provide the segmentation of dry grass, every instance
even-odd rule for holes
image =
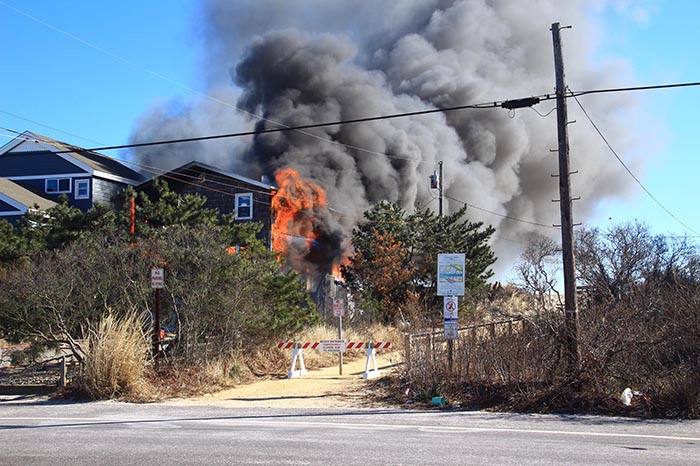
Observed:
[[[145,401],[152,397],[153,391],[146,379],[147,355],[149,351],[149,337],[144,331],[145,325],[144,319],[133,314],[122,317],[109,315],[99,321],[90,331],[86,346],[86,357],[77,381],[77,389],[91,399],[123,398],[132,400]]]

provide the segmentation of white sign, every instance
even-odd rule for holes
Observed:
[[[151,271],[151,288],[160,289],[164,288],[164,269],[160,268],[153,268]]]
[[[452,340],[458,340],[458,324],[457,320],[444,320],[444,335],[445,339]]]
[[[346,342],[343,340],[320,340],[319,350],[325,352],[343,352],[345,349]]]
[[[455,296],[446,296],[443,298],[444,302],[444,321],[451,320],[458,320],[458,298]]]
[[[464,296],[465,270],[465,254],[460,253],[458,254],[438,254],[438,259],[437,263],[438,267],[437,296]]]
[[[343,299],[341,298],[334,298],[333,301],[333,313],[334,317],[344,317],[345,315],[345,304]]]

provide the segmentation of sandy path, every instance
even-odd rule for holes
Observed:
[[[343,375],[339,375],[338,365],[317,370],[309,370],[307,375],[301,378],[264,380],[250,384],[195,398],[169,400],[164,404],[181,405],[210,405],[226,407],[275,407],[279,408],[292,407],[365,407],[371,402],[366,397],[363,389],[368,382],[363,377],[366,361],[365,357],[352,361],[343,364]],[[380,377],[384,376],[399,364],[399,353],[377,353],[377,362],[380,372]]]

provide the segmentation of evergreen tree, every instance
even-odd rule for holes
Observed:
[[[465,289],[468,297],[475,298],[486,289],[486,280],[494,274],[489,267],[497,260],[487,242],[495,230],[479,222],[475,223],[463,219],[466,209],[440,217],[430,210],[424,209],[409,214],[395,203],[381,202],[365,214],[366,221],[354,230],[352,242],[356,254],[342,270],[349,286],[364,304],[376,307],[375,311],[385,320],[396,320],[403,307],[417,300],[429,308],[436,303],[437,267],[437,255],[441,253],[464,253],[466,258]]]

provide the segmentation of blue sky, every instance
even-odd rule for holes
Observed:
[[[184,0],[134,2],[123,1],[75,2],[0,0],[0,36],[3,70],[0,76],[0,127],[20,131],[27,129],[85,147],[126,144],[139,117],[156,103],[179,98],[186,101],[205,89],[197,17],[199,10],[197,2]],[[698,61],[700,2],[688,0],[670,1],[598,1],[591,1],[591,12],[599,29],[598,46],[594,59],[622,61],[628,65],[631,86],[700,81],[700,65]],[[644,171],[636,173],[644,185],[660,202],[693,230],[700,233],[700,222],[695,204],[700,197],[699,126],[696,117],[696,103],[700,101],[700,87],[646,92],[639,96],[642,124],[636,134],[648,160]],[[600,205],[594,223],[605,227],[611,218],[616,223],[638,218],[650,224],[656,233],[695,234],[680,225],[638,188],[630,199],[610,201]],[[636,156],[622,151],[618,153],[624,160]],[[629,177],[620,166],[620,177]],[[575,27],[562,35],[577,33]],[[610,164],[618,164],[611,153]],[[581,119],[577,124],[589,124]]]
[[[629,61],[634,81],[631,86],[700,81],[700,65],[697,48],[700,44],[700,30],[696,22],[700,14],[700,2],[686,1],[635,2],[619,2],[629,7],[620,9],[610,8],[601,18],[605,36],[605,54]],[[671,212],[696,232],[700,232],[700,219],[697,214],[697,200],[700,194],[698,179],[700,144],[698,120],[695,116],[695,106],[700,100],[700,87],[669,90],[644,91],[642,95],[644,112],[656,123],[655,134],[638,133],[639,141],[661,141],[651,154],[643,173],[637,173],[644,186]],[[685,234],[696,235],[687,230],[666,213],[647,195],[638,188],[633,199],[605,204],[600,207],[599,223],[603,226],[609,217],[615,222],[639,218],[650,224],[657,233]],[[639,16],[634,14],[634,4],[641,4]],[[624,159],[631,154],[618,153]]]

